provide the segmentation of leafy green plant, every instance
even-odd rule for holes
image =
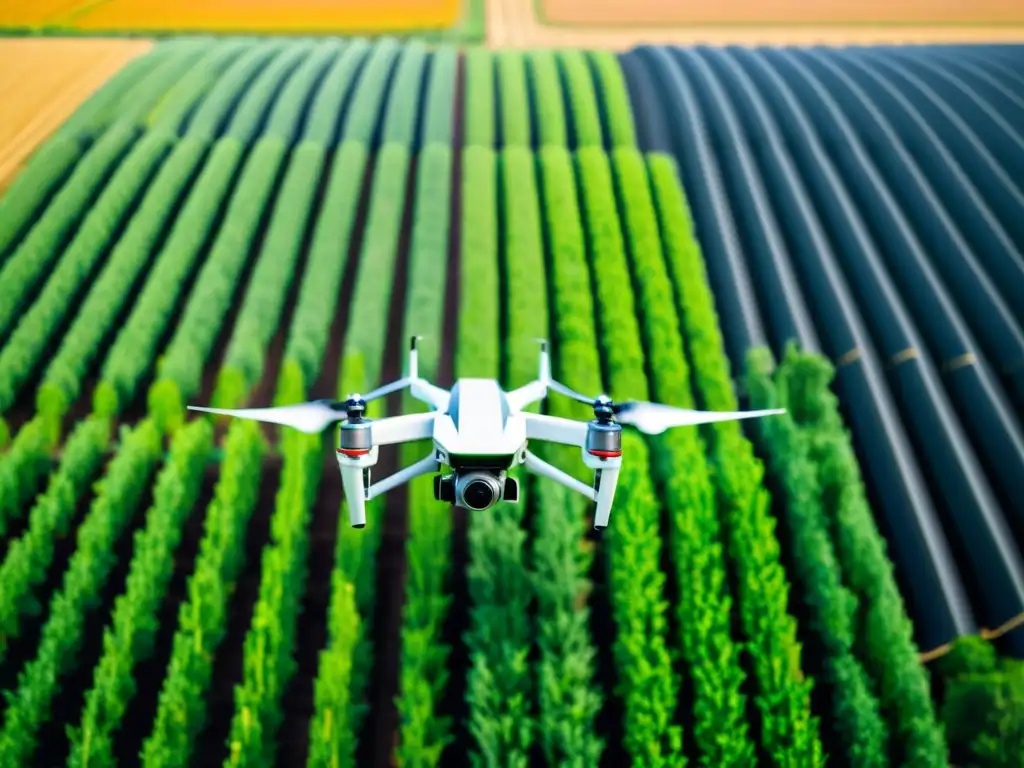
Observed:
[[[772,764],[814,766],[824,761],[816,717],[812,717],[810,701],[811,681],[805,677],[800,664],[800,646],[796,637],[796,622],[787,610],[790,588],[782,565],[768,491],[762,485],[764,469],[737,422],[717,422],[701,430],[710,449],[728,558],[737,575],[737,604],[757,687],[754,699],[761,716],[761,743]],[[678,244],[666,252],[668,269],[676,294],[700,404],[710,410],[736,411],[738,404],[700,252],[691,234],[690,219],[674,159],[667,155],[651,154],[648,159],[662,230],[677,232],[665,238]]]
[[[834,723],[846,760],[852,766],[883,766],[889,763],[886,751],[888,733],[871,683],[860,661],[854,654],[857,599],[842,583],[840,567],[829,534],[819,469],[810,459],[809,437],[798,429],[790,412],[763,420],[756,426],[766,445],[770,470],[778,479],[785,502],[785,528],[791,547],[796,577],[810,618],[809,628],[818,638],[824,649],[823,676],[827,683]],[[756,349],[748,353],[747,389],[753,408],[788,408],[789,377],[799,373],[789,368],[794,361],[791,355],[784,360],[781,368],[776,370],[769,349]]]
[[[172,643],[172,653],[160,694],[152,731],[143,746],[141,761],[146,768],[182,768],[190,764],[196,740],[206,720],[207,708],[206,694],[212,681],[214,655],[227,632],[229,601],[244,563],[246,528],[256,504],[260,483],[261,461],[265,448],[258,425],[251,421],[237,420],[231,424],[227,434],[218,482],[205,516],[204,531],[194,569],[186,588],[187,598],[178,611],[178,623]]]
[[[87,692],[79,726],[70,731],[71,749],[68,762],[71,766],[114,765],[113,736],[118,729],[135,692],[134,667],[152,655],[158,627],[158,611],[165,597],[174,568],[174,554],[181,540],[184,523],[198,500],[204,468],[212,446],[213,430],[208,420],[197,420],[178,432],[171,443],[169,456],[153,490],[153,504],[147,513],[145,525],[136,535],[124,592],[116,599],[112,615],[104,633],[103,653],[93,672],[93,686]]]
[[[679,594],[676,610],[679,623],[681,654],[694,687],[694,738],[703,763],[710,765],[751,765],[756,757],[746,719],[746,697],[741,689],[746,677],[741,665],[740,648],[731,635],[732,598],[726,584],[727,567],[711,475],[704,442],[696,429],[679,429],[652,440],[657,458],[653,466],[669,509],[670,545]],[[650,372],[648,381],[652,395],[658,402],[693,409],[692,373],[685,355],[679,320],[665,263],[665,252],[688,245],[672,239],[677,232],[666,227],[661,235],[645,161],[635,148],[624,147],[613,150],[612,162],[621,204],[630,264],[621,257],[600,262],[609,282],[635,285],[639,328]],[[633,311],[624,297],[619,312]]]
[[[623,455],[629,457],[620,471],[614,516],[604,537],[612,608],[618,632],[614,645],[619,694],[625,699],[624,746],[634,759],[652,765],[680,765],[684,760],[682,752],[682,728],[673,722],[680,683],[668,645],[667,603],[664,596],[665,577],[658,566],[662,544],[659,530],[660,508],[648,470],[651,461],[647,445],[635,433],[625,433],[622,440]],[[608,370],[608,383],[613,397],[648,399],[645,361],[631,293],[622,289],[623,283],[605,265],[625,265],[625,244],[619,222],[610,164],[602,148],[589,146],[576,152],[579,187],[599,315],[599,339]]]
[[[5,765],[31,765],[40,727],[49,719],[60,679],[75,668],[87,614],[95,609],[115,563],[114,545],[128,526],[161,455],[160,433],[152,421],[146,420],[132,430],[122,429],[122,445],[97,488],[97,494],[84,521],[78,530],[75,549],[64,574],[63,583],[50,601],[48,617],[43,627],[35,656],[19,673],[16,689],[5,692],[7,707],[0,735],[0,757]]]

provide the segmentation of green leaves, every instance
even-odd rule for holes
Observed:
[[[23,384],[39,364],[50,341],[62,330],[65,319],[77,302],[77,298],[118,232],[119,227],[173,142],[173,137],[166,133],[149,133],[141,139],[123,161],[86,216],[31,307],[18,319],[16,328],[0,352],[0,413],[11,407]]]
[[[893,566],[886,555],[886,547],[866,498],[866,492],[849,435],[841,420],[837,398],[828,387],[834,371],[826,359],[789,349],[778,376],[795,420],[807,438],[809,460],[817,466],[824,513],[832,535],[844,585],[858,598],[856,649],[861,662],[870,676],[888,726],[898,765],[929,766],[947,765],[947,745],[933,705],[928,673],[920,662],[912,626],[894,576]]]
[[[59,419],[80,393],[83,378],[95,357],[103,351],[103,341],[112,329],[122,309],[131,301],[133,287],[148,263],[158,239],[174,210],[174,206],[206,154],[208,145],[200,141],[188,138],[178,142],[162,164],[132,219],[78,309],[77,316],[64,337],[56,355],[49,364],[36,400],[37,406],[51,420]]]
[[[368,152],[364,144],[345,141],[337,151],[331,168],[327,190],[316,222],[305,271],[286,344],[285,358],[296,362],[305,381],[315,381],[319,374],[332,320],[337,309],[339,287],[349,254],[349,247],[362,188]]]
[[[238,288],[243,270],[251,255],[258,225],[270,203],[274,186],[287,150],[283,142],[274,138],[265,138],[258,142],[246,162],[207,259],[197,277],[172,339],[162,357],[158,371],[160,377],[172,380],[186,399],[195,394],[201,383],[202,373]],[[277,254],[264,258],[267,262]]]
[[[114,766],[113,737],[135,693],[134,667],[152,654],[158,626],[158,612],[167,590],[174,567],[174,554],[182,536],[182,528],[197,500],[204,468],[212,446],[213,429],[207,420],[197,420],[178,432],[171,444],[168,461],[158,477],[153,493],[153,504],[147,514],[145,528],[136,534],[125,590],[116,600],[111,621],[104,634],[103,654],[93,672],[93,686],[86,695],[80,725],[70,731],[71,749],[68,764],[74,766]]]
[[[711,473],[699,431],[680,428],[651,441],[656,451],[654,469],[670,511],[670,545],[679,593],[677,607],[682,655],[694,684],[694,738],[704,765],[753,765],[755,756],[746,718],[746,697],[740,689],[747,678],[741,666],[740,647],[731,637],[732,600],[727,587],[727,568]],[[674,231],[665,228],[662,239],[645,161],[634,148],[613,149],[613,166],[623,207],[629,251],[630,272],[621,261],[606,262],[603,266],[618,281],[629,281],[630,273],[636,286],[643,341],[649,362],[651,392],[658,402],[689,408],[694,407],[691,372],[685,356],[678,316],[663,254],[688,245],[673,239]]]
[[[789,587],[779,554],[769,496],[762,484],[764,470],[737,422],[718,422],[701,431],[709,444],[728,557],[736,572],[738,610],[757,686],[755,700],[761,715],[762,745],[774,765],[820,766],[823,758],[817,719],[811,716],[810,684],[800,668],[800,646],[796,637],[796,621],[787,613]],[[664,238],[668,270],[674,284],[700,404],[710,410],[737,410],[737,403],[700,251],[689,229],[690,218],[673,159],[653,154],[648,160]]]
[[[177,216],[173,227],[126,322],[109,353],[102,371],[103,381],[108,383],[120,404],[130,401],[140,381],[149,368],[156,354],[156,349],[176,308],[178,299],[201,254],[206,241],[214,226],[223,198],[227,195],[245,148],[235,139],[223,139],[215,145],[206,164]]]
[[[66,443],[59,468],[51,478],[44,494],[37,499],[29,515],[27,531],[11,543],[0,567],[0,592],[3,596],[0,606],[0,658],[4,655],[9,642],[20,635],[21,622],[24,615],[41,611],[43,606],[36,601],[34,593],[44,582],[53,558],[57,537],[67,536],[78,501],[84,495],[100,469],[109,440],[111,426],[104,418],[92,418],[80,422]],[[32,434],[34,430],[26,428],[18,436]],[[12,458],[9,453],[1,459],[6,463]]]
[[[603,135],[596,93],[585,52],[579,50],[562,50],[557,53],[566,85],[574,136],[570,136],[570,144],[574,149],[591,148],[604,148]]]
[[[478,147],[490,149],[495,148],[496,129],[495,120],[494,65],[492,53],[488,49],[475,47],[467,50],[464,54],[464,105],[463,144],[465,148]]]
[[[400,691],[396,703],[401,721],[395,759],[402,768],[440,765],[440,755],[452,738],[451,719],[437,714],[448,679],[446,665],[451,649],[443,642],[442,631],[451,598],[446,592],[450,565],[451,515],[434,501],[431,477],[415,478],[408,486],[409,535],[406,544],[407,571],[406,600],[403,607]],[[420,374],[433,381],[436,376],[443,339],[444,312],[450,221],[450,201],[452,152],[448,145],[430,144],[420,152],[417,168],[417,187],[403,323],[403,339],[418,334],[425,336],[418,350]],[[405,445],[401,453],[403,466],[418,460],[432,448],[428,441]],[[403,412],[423,410],[424,406],[407,396]]]
[[[500,373],[500,269],[498,261],[498,212],[497,159],[494,150],[481,146],[470,146],[463,150],[462,167],[462,210],[460,234],[460,272],[459,317],[473,318],[473,322],[458,323],[455,357],[455,377],[497,377]]]
[[[664,597],[665,577],[658,566],[662,544],[659,529],[660,509],[649,474],[650,456],[646,444],[634,433],[623,434],[623,462],[610,526],[604,536],[612,607],[618,633],[613,647],[619,683],[618,694],[624,698],[625,720],[623,725],[625,748],[634,760],[649,765],[678,765],[683,764],[681,728],[673,722],[680,683],[668,646],[667,603]],[[587,146],[576,153],[590,263],[599,311],[599,335],[612,392],[621,398],[648,399],[644,354],[631,292],[622,289],[630,280],[610,165],[603,149]]]
[[[40,279],[48,270],[59,253],[66,239],[88,209],[109,174],[136,140],[139,132],[136,126],[127,121],[121,121],[111,128],[92,146],[75,168],[72,174],[16,249],[0,268],[0,335],[8,331],[35,290]]]
[[[132,430],[122,429],[122,445],[97,488],[96,498],[78,531],[75,549],[64,575],[63,583],[50,602],[47,621],[43,627],[35,658],[26,665],[19,675],[16,690],[4,692],[8,704],[0,737],[0,763],[13,765],[31,764],[39,729],[49,718],[53,699],[57,692],[60,678],[74,668],[87,614],[96,607],[101,592],[114,566],[114,545],[128,526],[160,458],[161,449],[160,434],[153,422],[146,420]]]
[[[841,573],[829,535],[829,527],[823,511],[823,497],[818,467],[811,461],[808,436],[800,432],[792,415],[787,414],[762,420],[757,426],[767,446],[771,470],[778,480],[786,503],[784,524],[793,556],[795,575],[810,617],[809,627],[816,634],[825,654],[823,670],[831,700],[833,719],[846,760],[853,766],[881,766],[889,764],[886,748],[888,733],[869,679],[855,654],[856,599],[841,582]],[[754,408],[791,408],[787,393],[790,375],[797,372],[787,370],[786,364],[772,376],[774,364],[768,349],[752,350],[748,356],[747,388]]]
[[[225,354],[224,365],[220,371],[213,401],[215,407],[238,407],[249,390],[259,382],[265,367],[267,347],[279,325],[286,296],[292,282],[308,220],[312,214],[315,193],[323,170],[325,149],[314,142],[304,142],[292,152],[281,188],[276,200],[270,222]],[[242,386],[231,386],[230,381],[236,371],[242,380]]]
[[[187,586],[187,600],[179,609],[170,662],[164,679],[152,732],[143,746],[142,763],[146,768],[184,768],[190,764],[196,740],[205,722],[207,712],[206,697],[212,678],[214,656],[227,631],[229,601],[244,562],[246,528],[256,504],[260,484],[261,462],[265,449],[258,425],[252,421],[238,420],[231,424],[226,438],[219,480],[205,518],[204,531],[194,569]]]

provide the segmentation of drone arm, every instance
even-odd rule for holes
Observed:
[[[550,361],[546,340],[538,340],[541,344],[538,375],[537,379],[507,394],[508,403],[512,409],[519,411],[528,406],[545,398],[547,394],[551,380]]]
[[[546,381],[542,380],[535,380],[506,394],[510,408],[516,411],[520,411],[525,408],[545,398],[548,391],[548,386]]]
[[[428,412],[376,419],[371,422],[373,445],[388,445],[426,439],[432,437],[436,413]]]
[[[365,500],[370,500],[412,480],[417,477],[438,471],[439,466],[432,448],[430,454],[417,462],[404,468],[377,482],[365,490]]]
[[[564,486],[583,495],[592,501],[597,501],[597,495],[594,489],[577,480],[558,468],[544,461],[528,450],[525,455],[525,466],[527,470],[540,476],[546,477],[560,483]]]
[[[575,446],[581,448],[585,446],[588,432],[588,424],[585,422],[533,413],[525,413],[527,439],[534,439]]]

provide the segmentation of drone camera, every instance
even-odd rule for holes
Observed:
[[[435,500],[460,506],[473,511],[479,511],[487,509],[502,501],[517,503],[519,497],[517,480],[505,477],[505,473],[486,470],[459,472],[448,475],[438,475],[434,477],[434,492]]]

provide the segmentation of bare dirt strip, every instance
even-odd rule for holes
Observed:
[[[4,189],[31,152],[67,119],[81,103],[127,62],[149,50],[153,42],[145,40],[81,39],[67,38],[0,38],[0,97],[4,105],[0,112],[0,192]]]
[[[998,42],[1024,42],[1024,25],[962,26],[886,26],[880,21],[877,26],[810,26],[806,23],[794,26],[733,24],[677,26],[667,24],[627,27],[620,24],[616,28],[556,26],[547,25],[537,18],[533,0],[487,0],[487,45],[492,48],[539,48],[564,47],[624,50],[643,44],[768,45],[851,45]],[[564,4],[575,3],[589,19],[591,6],[587,0],[557,0]],[[631,0],[603,0],[604,7],[616,3],[632,9]],[[641,4],[663,3],[668,0],[641,0]],[[751,8],[755,7],[753,0],[748,0]]]

